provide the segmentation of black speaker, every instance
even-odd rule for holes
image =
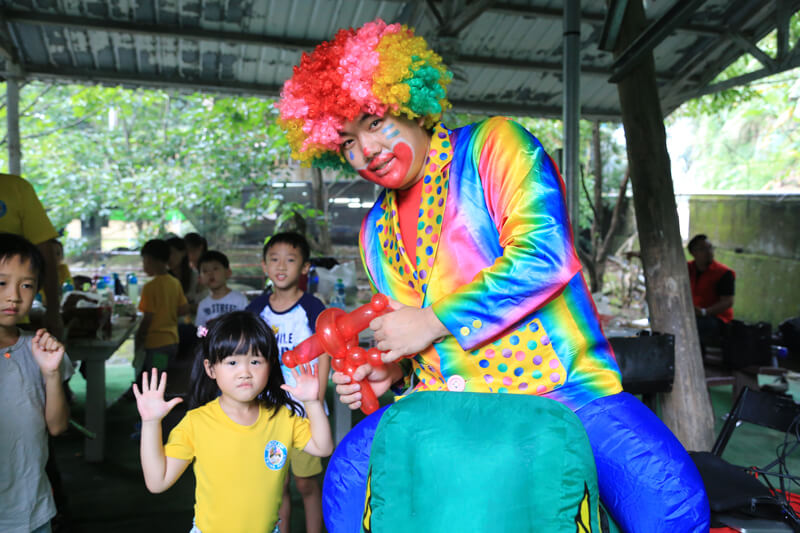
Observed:
[[[674,367],[675,361],[674,338],[673,334],[665,334],[644,332],[643,334],[633,337],[612,337],[608,339],[614,351],[622,376],[623,389],[632,394],[645,394],[659,392],[670,392],[674,381]]]
[[[723,339],[723,363],[731,369],[739,369],[751,366],[771,366],[772,356],[771,352],[772,332],[771,324],[764,322],[750,324],[737,320],[732,320],[728,325],[726,334]]]

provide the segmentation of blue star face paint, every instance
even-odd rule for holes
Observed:
[[[430,140],[427,131],[418,123],[403,117],[363,115],[357,119],[346,124],[342,132],[342,149],[346,151],[346,158],[349,164],[364,178],[379,185],[393,189],[404,189],[414,184],[420,178],[424,159]]]

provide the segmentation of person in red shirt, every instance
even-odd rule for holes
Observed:
[[[705,354],[705,346],[712,344],[719,344],[723,332],[728,323],[733,319],[733,310],[735,286],[735,272],[725,265],[714,260],[713,246],[706,235],[698,234],[691,239],[688,245],[688,250],[694,259],[688,263],[689,274],[693,301],[701,345]]]

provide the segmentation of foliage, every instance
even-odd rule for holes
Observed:
[[[272,180],[283,178],[288,171],[288,147],[282,131],[275,121],[277,114],[270,99],[173,93],[155,90],[129,90],[121,88],[69,86],[30,83],[21,90],[20,115],[24,175],[34,183],[55,225],[60,228],[76,217],[85,220],[92,216],[108,217],[112,211],[121,213],[124,219],[138,222],[144,239],[163,232],[173,209],[178,209],[200,231],[215,240],[228,230],[229,225],[243,225],[277,214],[282,206],[271,197]]]
[[[310,223],[320,224],[324,215],[311,207],[285,201],[275,182],[284,180],[291,171],[288,144],[276,120],[277,114],[272,101],[267,99],[190,94],[155,90],[51,85],[35,82],[25,85],[20,92],[20,129],[22,137],[23,174],[34,183],[56,227],[63,227],[73,219],[118,218],[138,223],[141,241],[162,233],[178,211],[213,242],[242,230],[244,226],[269,218],[281,227],[299,216]],[[603,128],[605,190],[616,190],[624,167],[623,150],[614,140],[616,125],[606,124]],[[562,144],[563,129],[560,120],[516,118],[538,137],[553,157]],[[581,166],[589,169],[591,123],[581,122]],[[450,113],[445,122],[453,128],[484,118],[478,115]],[[589,227],[593,213],[581,193],[581,226]],[[591,172],[584,172],[589,189],[593,187]],[[70,243],[70,249],[82,249],[86,243]],[[0,150],[0,162],[5,163],[5,150]]]
[[[684,161],[685,171],[693,180],[693,189],[720,190],[783,190],[800,188],[800,77],[800,69],[794,69],[739,87],[701,97],[686,103],[669,118],[668,125],[680,124],[693,133],[695,141],[681,154],[672,155]],[[743,55],[716,78],[717,82],[762,69],[763,65],[750,55]],[[777,54],[777,39],[774,31],[759,43],[759,48],[773,58]],[[800,15],[796,14],[791,18],[789,42],[796,47],[800,36]]]

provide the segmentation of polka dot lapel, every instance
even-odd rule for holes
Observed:
[[[418,294],[420,306],[423,301],[434,264],[442,226],[449,180],[449,166],[453,153],[449,131],[441,124],[437,124],[433,130],[431,144],[424,165],[423,184],[418,216],[416,247],[416,264],[412,265],[403,245],[397,213],[396,194],[394,190],[387,191],[381,206],[385,215],[376,222],[385,259],[389,262],[391,271],[400,277],[403,287],[407,287]]]

